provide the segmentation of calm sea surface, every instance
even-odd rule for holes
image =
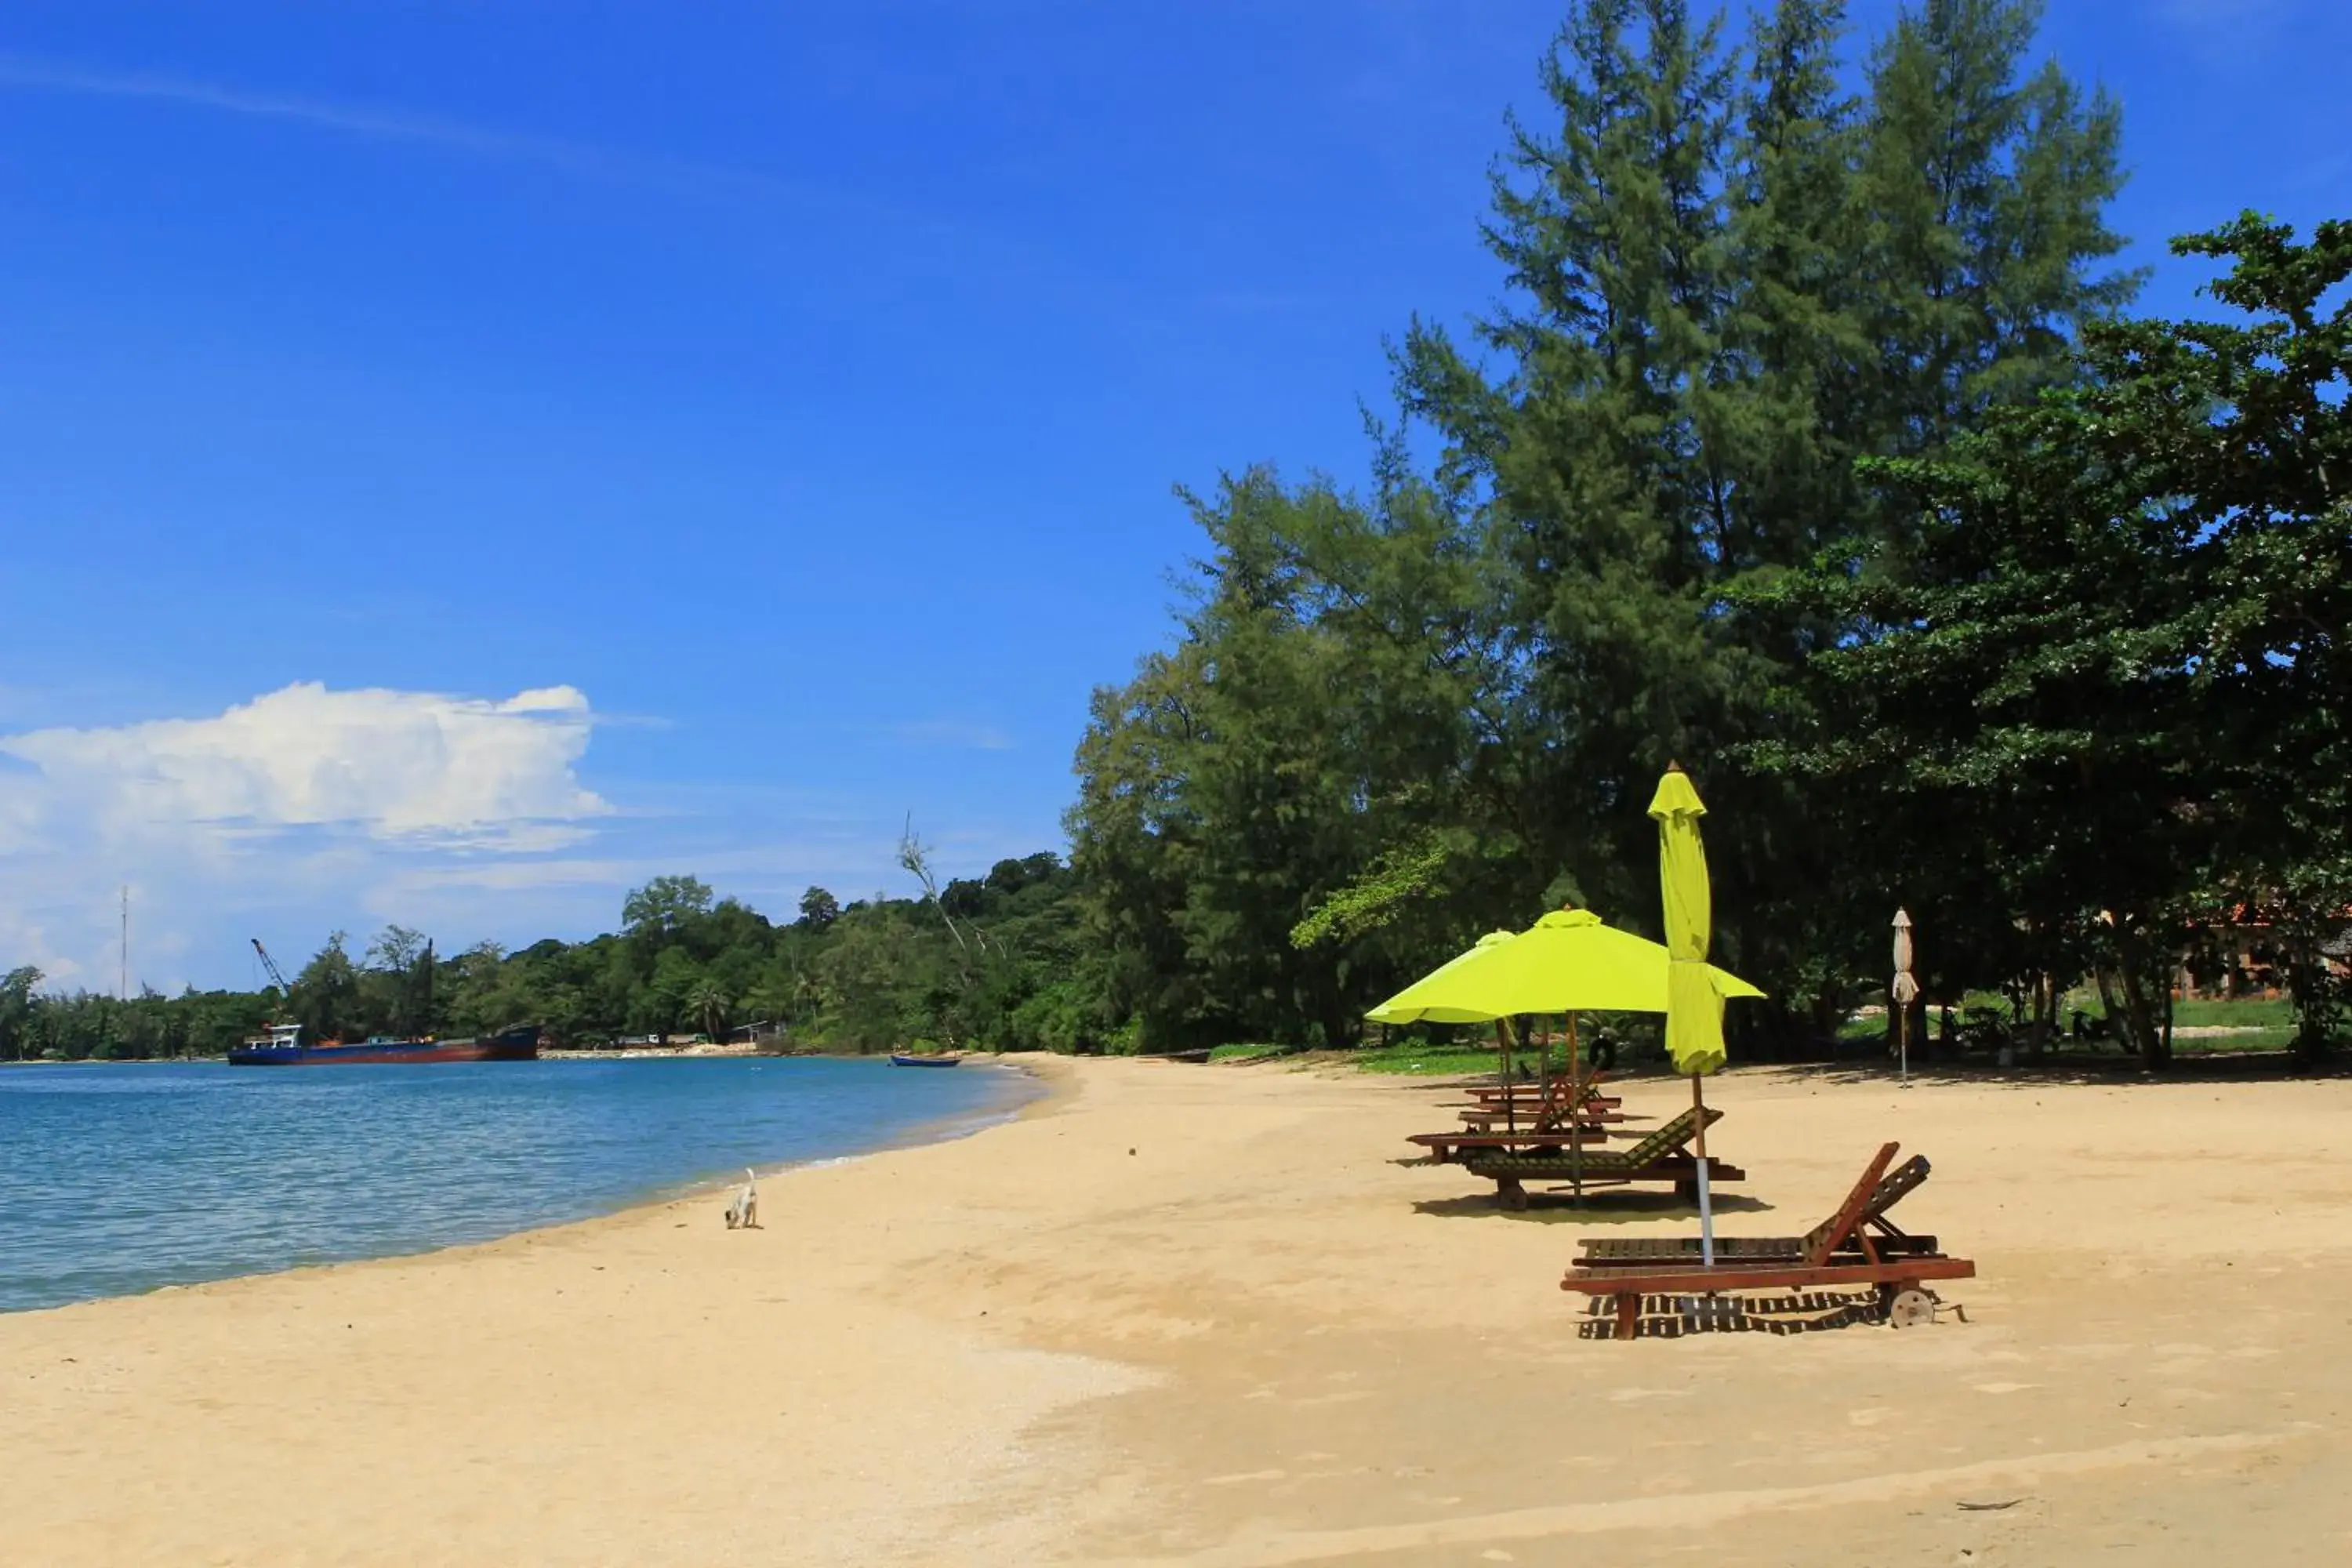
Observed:
[[[758,1167],[836,1157],[976,1126],[1009,1112],[1027,1092],[1018,1075],[973,1063],[952,1070],[893,1069],[886,1061],[728,1058],[247,1068],[205,1064],[0,1067],[0,1312],[310,1264],[418,1252],[608,1212]]]

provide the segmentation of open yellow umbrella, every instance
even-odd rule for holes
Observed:
[[[1458,987],[1440,984],[1465,964],[1495,948],[1513,941],[1517,933],[1496,930],[1479,939],[1476,944],[1450,960],[1412,986],[1365,1015],[1369,1020],[1387,1024],[1423,1022],[1455,1024],[1484,1023],[1506,1015],[1463,1001]]]
[[[1369,1020],[1384,1024],[1427,1022],[1445,1024],[1495,1023],[1499,1055],[1498,1065],[1501,1082],[1508,1083],[1511,1068],[1511,1050],[1503,1015],[1479,1007],[1460,1005],[1443,999],[1406,1010],[1387,1013],[1378,1009],[1367,1014]],[[1419,984],[1427,984],[1487,951],[1512,941],[1516,933],[1496,930],[1479,939],[1478,942],[1433,972]],[[1507,1107],[1507,1119],[1516,1123],[1511,1109]]]
[[[1722,1001],[1706,962],[1711,932],[1711,890],[1698,821],[1706,809],[1679,765],[1669,764],[1647,813],[1659,823],[1660,872],[1664,931],[1671,958],[1667,991],[1665,1044],[1676,1070],[1692,1077],[1695,1107],[1700,1111],[1695,1142],[1704,1266],[1714,1265],[1714,1244],[1701,1078],[1724,1067],[1727,1058],[1722,1031]]]
[[[1393,1024],[1419,1022],[1466,1023],[1522,1015],[1545,1015],[1595,1010],[1668,1013],[1673,965],[1667,947],[1605,924],[1590,910],[1549,912],[1521,934],[1494,933],[1366,1014],[1371,1021]],[[1722,997],[1762,995],[1756,986],[1701,963],[1697,978],[1715,1000],[1718,1017]]]
[[[1389,1024],[1421,1022],[1461,1023],[1596,1010],[1668,1012],[1672,965],[1667,947],[1606,925],[1591,910],[1567,910],[1548,913],[1525,933],[1491,933],[1476,945],[1367,1013],[1369,1020]],[[1725,996],[1761,996],[1759,990],[1736,976],[1701,965],[1701,980],[1718,999]],[[1570,1079],[1576,1074],[1576,1037],[1571,1021],[1569,1041]],[[1509,1045],[1504,1039],[1501,1069],[1506,1084],[1509,1076]],[[1516,1109],[1506,1102],[1507,1125],[1516,1126]]]

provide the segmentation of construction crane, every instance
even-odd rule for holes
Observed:
[[[283,995],[290,994],[291,987],[258,938],[252,938],[251,944],[258,956],[261,964],[271,981]]]

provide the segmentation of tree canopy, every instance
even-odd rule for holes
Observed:
[[[875,1052],[920,1040],[975,1048],[1074,1048],[1106,1036],[1108,1024],[1074,983],[1079,916],[1071,872],[1055,855],[1002,860],[983,878],[949,881],[940,894],[975,941],[971,957],[958,953],[929,900],[877,900],[841,908],[819,889],[801,900],[802,919],[780,924],[690,877],[658,877],[624,900],[622,931],[578,943],[545,941],[511,953],[486,942],[441,961],[424,932],[390,925],[354,960],[346,935],[334,932],[292,979],[289,993],[196,993],[122,1000],[91,994],[42,994],[37,970],[17,969],[0,981],[0,1058],[217,1055],[278,1017],[299,1020],[314,1039],[360,1039],[376,1034],[461,1037],[537,1024],[559,1046],[753,1030],[785,1047]]]
[[[1742,41],[1679,0],[1575,0],[1541,73],[1547,117],[1509,122],[1484,235],[1508,287],[1502,307],[1464,333],[1416,320],[1394,350],[1402,428],[1374,430],[1373,488],[1362,496],[1253,468],[1191,503],[1211,547],[1175,646],[1096,700],[1070,830],[1110,1002],[1156,1040],[1243,1032],[1301,1043],[1346,1043],[1370,1001],[1480,931],[1571,899],[1637,930],[1655,925],[1654,851],[1640,802],[1671,760],[1701,773],[1717,816],[1717,952],[1781,1000],[1746,1017],[1754,1045],[1804,1037],[1844,1014],[1893,905],[1797,777],[1743,759],[1784,737],[1811,660],[1854,633],[1835,605],[1772,588],[1843,539],[1907,551],[1922,524],[1869,465],[1933,458],[1995,412],[2084,377],[2074,343],[2133,294],[2102,213],[2121,182],[2116,106],[2047,65],[2028,68],[2036,10],[2023,0],[1935,1],[1906,11],[1866,55],[1859,95],[1841,87],[1842,4],[1790,0],[1759,8]],[[1405,454],[1424,435],[1436,457],[1422,475]]]

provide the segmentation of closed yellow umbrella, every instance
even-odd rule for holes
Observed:
[[[1714,1262],[1710,1191],[1701,1078],[1724,1067],[1727,1058],[1722,1031],[1722,998],[1711,980],[1707,958],[1711,930],[1711,889],[1698,820],[1706,811],[1689,780],[1677,765],[1670,764],[1650,804],[1649,815],[1659,823],[1661,885],[1664,931],[1670,961],[1667,992],[1665,1043],[1675,1069],[1692,1078],[1695,1107],[1701,1110],[1695,1142],[1704,1266]]]

